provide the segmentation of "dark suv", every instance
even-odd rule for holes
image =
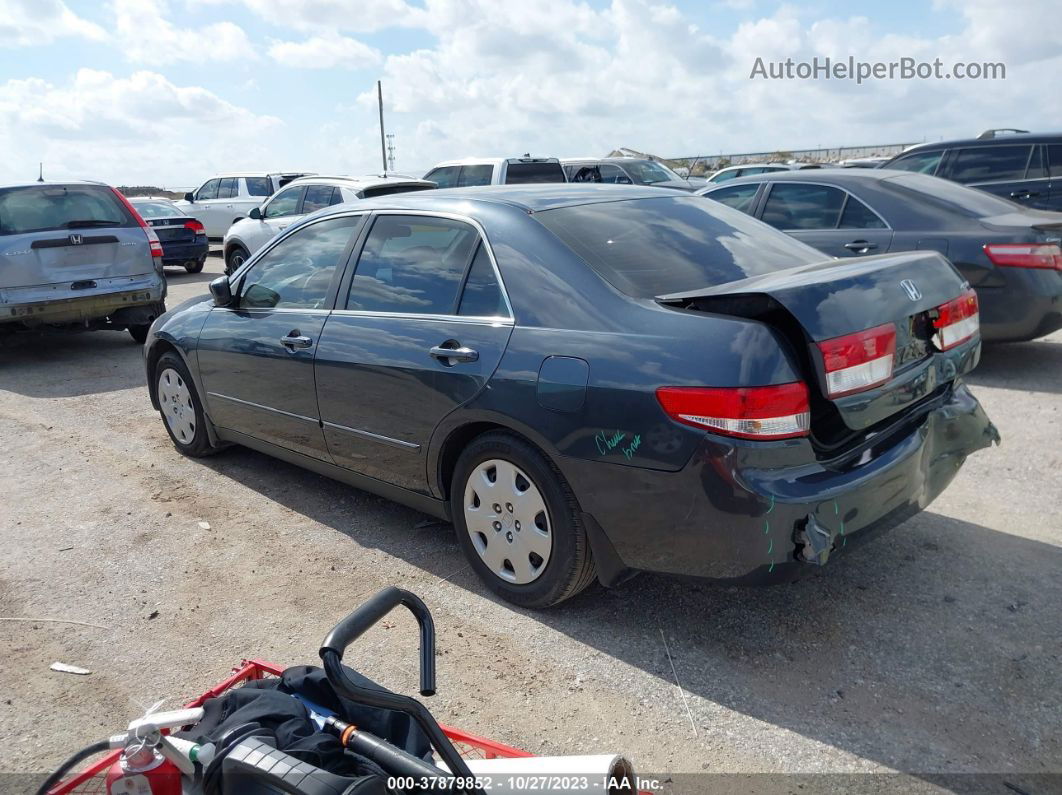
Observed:
[[[937,176],[987,191],[1027,206],[1045,209],[1062,210],[1062,133],[1035,134],[1022,131],[989,130],[974,139],[929,143],[914,146],[881,165],[881,168],[911,171]]]

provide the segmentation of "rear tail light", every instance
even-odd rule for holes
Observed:
[[[155,263],[157,269],[161,270],[161,259],[163,255],[163,250],[161,244],[157,235],[144,220],[135,208],[121,192],[115,188],[111,187],[111,190],[127,210],[145,231],[149,244],[151,256],[160,260],[160,262]]]
[[[992,263],[998,266],[1062,270],[1062,248],[1057,244],[986,244],[982,247]]]
[[[892,378],[896,344],[896,330],[892,322],[877,327],[819,342],[818,347],[822,354],[825,368],[828,397],[834,398],[865,390],[886,382]]]
[[[709,387],[662,387],[657,389],[656,396],[664,411],[674,420],[694,427],[710,429],[725,435],[749,439],[780,439],[808,436],[810,415],[807,387],[803,381],[779,385],[754,387],[721,388]]]
[[[205,230],[204,225],[196,219],[186,221],[183,228],[192,230],[196,234],[202,234]]]
[[[945,351],[967,341],[979,332],[979,324],[978,301],[976,292],[969,287],[960,296],[937,308],[937,316],[933,321],[935,332],[932,339],[935,346],[941,351]]]

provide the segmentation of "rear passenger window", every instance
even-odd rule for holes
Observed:
[[[713,191],[705,197],[746,213],[750,212],[752,202],[759,187],[759,183],[735,185]]]
[[[843,229],[875,229],[886,228],[886,224],[871,210],[863,203],[853,196],[849,195],[842,214],[839,227]]]
[[[797,230],[836,229],[845,195],[841,190],[830,186],[790,183],[775,183],[771,188],[762,217],[763,221],[783,230]]]
[[[456,183],[460,167],[452,166],[454,167],[443,167],[435,169],[426,174],[424,178],[431,181],[435,182],[439,188],[447,188],[454,187]]]
[[[467,224],[447,219],[417,216],[383,215],[377,218],[362,250],[350,288],[345,307],[349,310],[427,314],[454,314],[462,278],[479,237],[477,231]]]
[[[1062,177],[1062,145],[1050,145],[1048,148],[1049,176],[1054,177]]]
[[[249,195],[254,196],[269,197],[273,192],[269,178],[263,177],[247,177],[245,181]]]
[[[222,199],[227,198],[231,198],[238,195],[238,180],[235,178],[225,178],[220,181],[217,198]]]
[[[332,197],[335,190],[332,186],[320,185],[308,185],[303,200],[302,213],[308,214],[331,204]]]
[[[485,245],[481,244],[473,261],[462,295],[458,311],[459,315],[487,317],[506,316],[508,313],[495,272]]]
[[[1030,154],[1030,146],[987,146],[957,150],[949,170],[949,179],[963,183],[1015,179],[1023,179]]]
[[[463,166],[460,175],[456,183],[456,187],[490,185],[494,167],[490,165]]]

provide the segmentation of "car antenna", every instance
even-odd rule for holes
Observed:
[[[43,162],[39,162],[39,175],[37,181],[38,182],[44,182],[43,175]]]

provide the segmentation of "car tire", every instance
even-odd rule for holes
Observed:
[[[228,250],[225,255],[225,271],[228,276],[234,273],[250,256],[246,248],[241,245],[235,245]]]
[[[188,273],[198,273],[202,271],[205,265],[205,257],[188,263],[184,267]]]
[[[168,434],[180,453],[193,457],[203,457],[218,451],[210,442],[201,401],[184,361],[175,353],[167,352],[161,356],[155,366],[153,387],[160,406],[160,414]]]
[[[136,343],[143,345],[147,338],[151,324],[139,324],[127,326],[127,330]]]
[[[449,496],[457,539],[474,570],[496,594],[509,601],[526,608],[546,608],[573,597],[593,582],[596,572],[577,500],[559,470],[542,452],[518,436],[505,432],[489,432],[474,439],[463,451],[455,467]]]

